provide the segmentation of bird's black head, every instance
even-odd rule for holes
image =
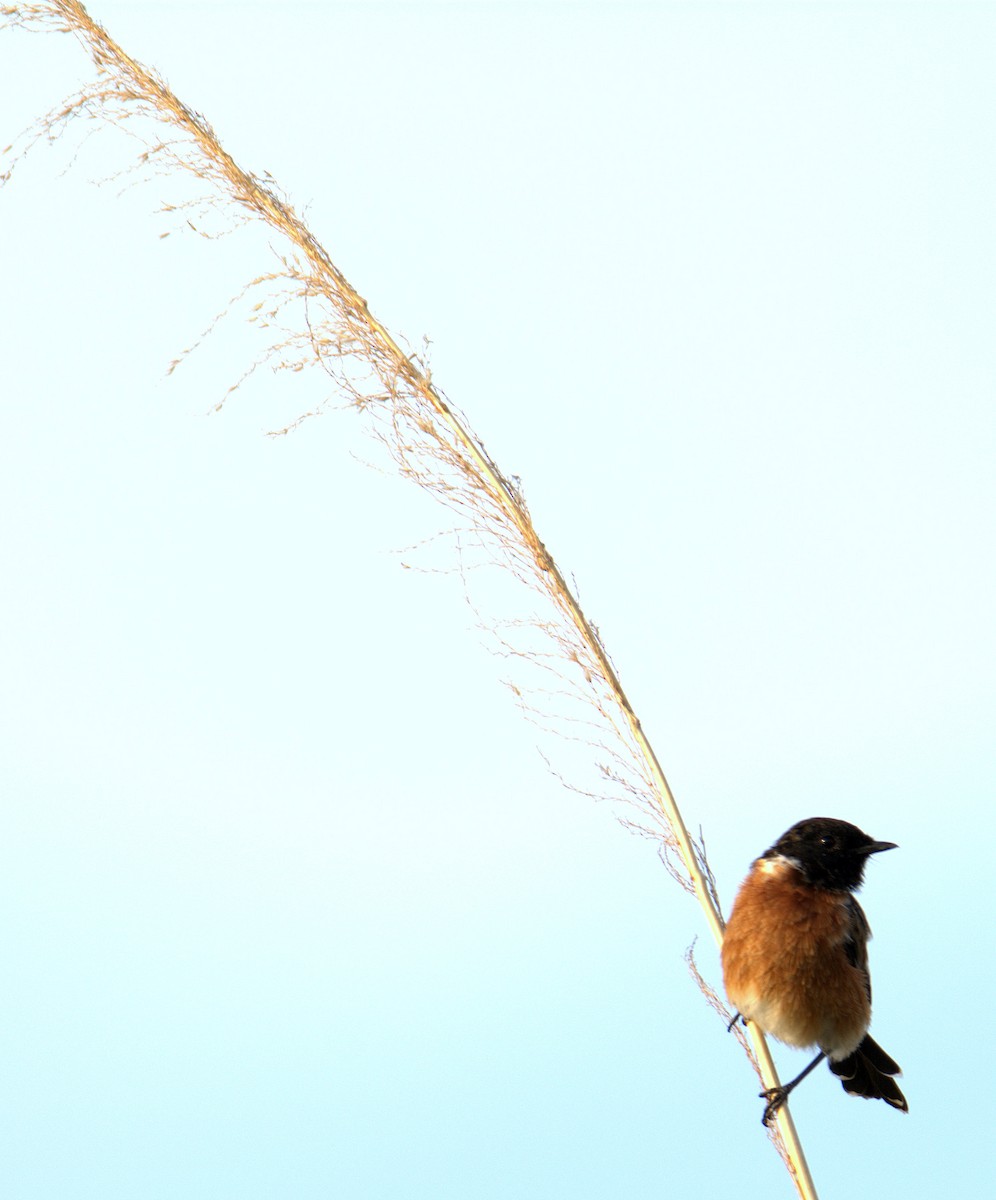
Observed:
[[[764,858],[782,857],[796,864],[808,882],[835,890],[854,891],[860,887],[868,855],[895,848],[895,843],[875,841],[855,826],[845,821],[828,818],[812,818],[795,824],[765,853]]]

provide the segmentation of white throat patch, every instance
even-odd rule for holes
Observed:
[[[762,874],[770,876],[784,876],[788,870],[801,871],[801,865],[798,860],[780,854],[767,858],[762,858],[757,861],[757,866]]]

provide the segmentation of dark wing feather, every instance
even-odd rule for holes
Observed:
[[[898,1064],[867,1034],[857,1049],[843,1061],[829,1061],[830,1070],[840,1078],[845,1091],[854,1095],[885,1100],[891,1106],[902,1111],[908,1111],[908,1103],[893,1077],[901,1072]],[[851,895],[848,904],[850,924],[845,941],[845,951],[849,962],[862,973],[870,1002],[871,990],[867,945],[871,932],[867,919],[858,901]]]
[[[867,943],[871,935],[870,927],[864,912],[853,894],[848,900],[848,908],[850,919],[850,926],[845,939],[845,951],[849,962],[863,974],[867,994],[870,1002],[871,998],[871,987],[868,960]]]

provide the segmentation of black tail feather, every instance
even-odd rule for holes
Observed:
[[[867,1034],[856,1050],[846,1058],[838,1062],[829,1061],[830,1070],[841,1079],[842,1086],[847,1093],[868,1098],[881,1099],[896,1109],[908,1112],[907,1101],[892,1076],[901,1074],[900,1066]]]

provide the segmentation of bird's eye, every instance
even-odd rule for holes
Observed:
[[[827,834],[820,837],[820,842],[822,848],[829,850],[835,849],[837,845],[837,839],[832,835]]]

